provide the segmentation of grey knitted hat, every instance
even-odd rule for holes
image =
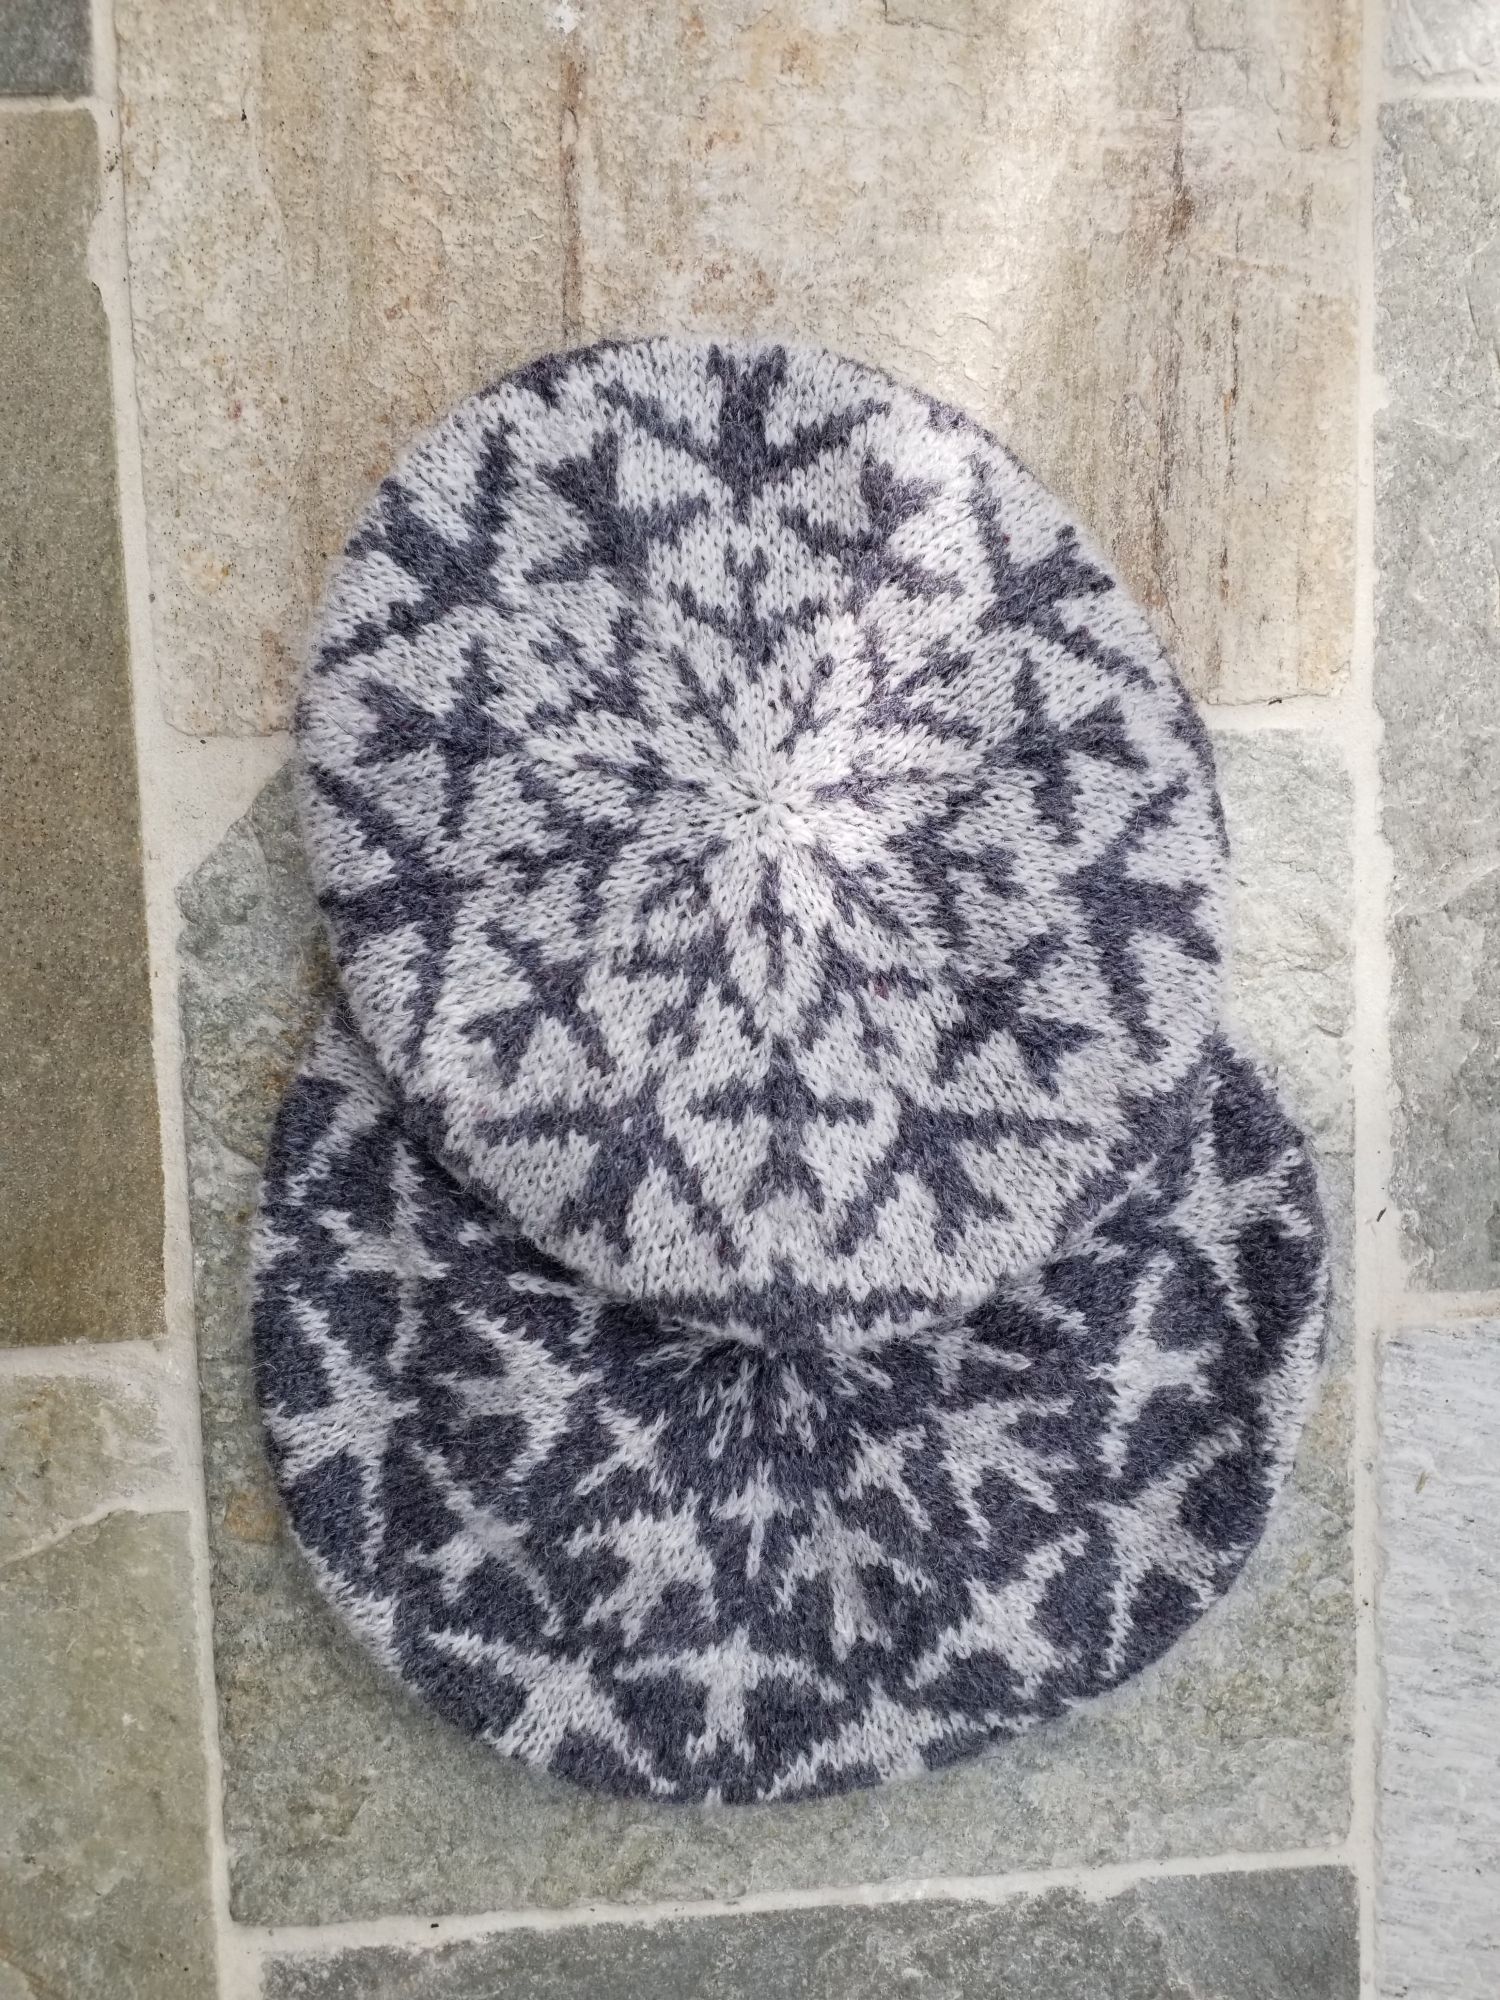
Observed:
[[[546,357],[457,408],[386,479],[334,574],[298,707],[305,833],[344,991],[280,1114],[258,1227],[255,1332],[268,1441],[293,1525],[325,1588],[397,1674],[494,1748],[600,1788],[663,1798],[773,1799],[834,1791],[950,1760],[1116,1684],[1156,1658],[1231,1582],[1258,1537],[1293,1450],[1321,1348],[1326,1246],[1312,1166],[1268,1083],[1220,1032],[1226,854],[1206,734],[1139,613],[1049,495],[972,421],[868,368],[814,348],[658,339]]]

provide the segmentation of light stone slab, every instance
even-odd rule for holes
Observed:
[[[874,1994],[915,1994],[922,2000],[978,2000],[978,1996],[1025,1995],[1027,2000],[1292,2000],[1355,2000],[1358,1990],[1357,1905],[1353,1877],[1335,1869],[1157,1880],[1096,1901],[1062,1890],[1000,1904],[921,1902],[870,1907],[857,1905],[634,1925],[588,1925],[559,1932],[517,1931],[425,1952],[389,1946],[347,1950],[325,1959],[272,1959],[264,2000],[462,2000],[515,1995],[531,2000],[592,2000],[604,1993],[669,2000],[864,2000]]]
[[[212,2000],[215,1994],[204,1757],[187,1518],[183,1514],[132,1511],[158,1485],[167,1466],[158,1413],[146,1389],[76,1380],[14,1377],[0,1381],[0,1996],[19,2000]]]
[[[1387,23],[1386,63],[1397,79],[1427,83],[1500,82],[1500,14],[1492,0],[1391,0]]]
[[[124,1500],[158,1497],[171,1479],[172,1461],[157,1397],[147,1385],[126,1378],[104,1381],[24,1376],[0,1384],[0,1568],[14,1563]]]
[[[295,656],[329,555],[401,439],[463,392],[534,351],[599,335],[690,328],[819,339],[907,375],[991,421],[1111,546],[1199,691],[1236,701],[1334,688],[1348,664],[1353,596],[1357,0],[1281,0],[1251,10],[1228,0],[1025,0],[997,9],[969,0],[666,0],[654,8],[561,6],[552,0],[405,0],[391,8],[337,9],[324,0],[122,0],[118,8],[133,307],[160,668],[171,720],[189,730],[255,732],[286,723]]]
[[[1491,2000],[1500,1989],[1500,1471],[1500,1321],[1464,1326],[1442,1325],[1410,1331],[1391,1342],[1384,1357],[1381,1394],[1381,1512],[1383,1571],[1379,1603],[1379,1646],[1384,1688],[1380,1791],[1378,1926],[1381,2000]]]
[[[983,418],[1102,536],[1198,692],[1231,702],[1330,689],[1343,677],[1350,647],[1354,489],[1355,281],[1359,16],[1354,0],[1163,0],[1018,0],[1002,7],[971,0],[673,0],[653,7],[577,8],[568,41],[577,97],[578,321],[582,332],[720,329],[812,337],[894,370]]]
[[[1324,747],[1284,732],[1220,746],[1238,857],[1240,925],[1253,944],[1236,981],[1241,1016],[1282,1062],[1288,1090],[1317,1132],[1339,1253],[1341,1302],[1331,1371],[1302,1447],[1296,1481],[1241,1584],[1169,1658],[1118,1695],[984,1758],[918,1781],[824,1802],[771,1809],[678,1809],[595,1798],[497,1760],[421,1710],[342,1633],[288,1542],[260,1443],[249,1365],[244,1245],[270,1118],[329,984],[286,778],[277,779],[184,889],[181,953],[194,1245],[215,1600],[215,1639],[233,1912],[246,1923],[308,1923],[370,1915],[737,1896],[756,1891],[1154,1856],[1333,1845],[1348,1827],[1352,1646],[1347,1470],[1349,1419],[1343,1299],[1347,1294],[1348,809],[1343,769]]]
[[[409,433],[494,374],[559,340],[564,207],[559,164],[559,35],[546,0],[409,0],[353,8],[321,0],[124,0],[116,7],[136,376],[144,459],[157,658],[168,719],[188,732],[257,733],[287,723],[295,663],[328,556],[344,542],[357,508]]]
[[[1391,935],[1394,960],[1393,1058],[1398,1094],[1394,1188],[1405,1219],[1406,1253],[1416,1284],[1475,1291],[1500,1285],[1500,773],[1500,718],[1494,663],[1500,655],[1500,597],[1496,588],[1500,478],[1500,103],[1465,102],[1388,105],[1382,116],[1377,163],[1377,347],[1388,402],[1377,429],[1378,699],[1384,722],[1384,827],[1394,858]]]

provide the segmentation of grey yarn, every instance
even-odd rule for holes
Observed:
[[[1321,1343],[1325,1244],[1312,1167],[1271,1091],[1219,1035],[1226,851],[1204,731],[1137,611],[1052,499],[986,434],[956,412],[823,350],[656,339],[546,358],[459,407],[386,480],[335,573],[299,705],[305,829],[346,995],[286,1100],[267,1172],[258,1243],[256,1335],[268,1437],[294,1527],[328,1590],[392,1666],[439,1708],[504,1751],[600,1787],[665,1797],[764,1798],[832,1791],[949,1759],[1137,1672],[1227,1587],[1258,1535],[1293,1448]]]

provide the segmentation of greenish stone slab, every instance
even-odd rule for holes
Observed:
[[[910,1993],[924,2000],[966,2000],[1011,1994],[1039,2000],[1354,2000],[1359,1988],[1356,1897],[1352,1877],[1336,1869],[1166,1879],[1135,1886],[1104,1902],[1064,1890],[999,1904],[933,1902],[827,1907],[635,1925],[599,1924],[554,1931],[514,1931],[424,1952],[387,1946],[353,1950],[322,1960],[275,1959],[267,1969],[264,2000],[502,2000],[592,2000],[600,1994],[654,2000],[866,2000],[866,1996]]]
[[[0,9],[0,95],[83,94],[89,90],[91,71],[90,0],[5,0]]]
[[[1493,498],[1500,480],[1500,405],[1495,396],[1496,351],[1500,338],[1500,102],[1450,101],[1390,105],[1382,113],[1377,154],[1377,356],[1388,399],[1376,435],[1378,608],[1376,694],[1384,722],[1384,828],[1394,859],[1391,934],[1394,962],[1393,1055],[1397,1090],[1394,1189],[1404,1217],[1406,1252],[1415,1281],[1427,1287],[1473,1291],[1500,1285],[1500,731],[1495,669],[1500,647]]]
[[[0,677],[6,708],[0,743],[0,1041],[0,1130],[0,1346],[151,1337],[160,1329],[162,1198],[126,623],[116,503],[108,341],[101,303],[87,270],[87,242],[99,195],[94,123],[85,112],[0,112],[0,349],[9,386],[0,399]]]
[[[245,1923],[314,1923],[362,1916],[739,1896],[760,1891],[1171,1855],[1318,1846],[1342,1839],[1348,1823],[1352,1661],[1346,1344],[1342,1334],[1288,1494],[1238,1588],[1168,1658],[1120,1693],[992,1754],[937,1775],[844,1798],[776,1808],[682,1808],[596,1798],[500,1761],[424,1712],[343,1634],[287,1539],[262,1450],[249,1359],[245,1241],[275,1105],[329,990],[329,973],[301,856],[288,780],[277,778],[183,890],[181,995],[222,1750],[233,1913]],[[1239,840],[1239,921],[1251,948],[1236,977],[1240,1016],[1282,1065],[1318,1136],[1344,1268],[1349,1208],[1347,1041],[1349,1021],[1347,780],[1330,752],[1281,732],[1223,748],[1231,824]]]
[[[119,1503],[158,1483],[167,1465],[155,1408],[143,1390],[68,1380],[13,1378],[0,1382],[0,1863],[0,1995],[19,2000],[213,2000],[215,1988],[210,1907],[207,1802],[187,1520],[183,1514],[133,1511]]]

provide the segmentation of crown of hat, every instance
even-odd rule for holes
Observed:
[[[1204,735],[1142,617],[1049,496],[990,436],[952,411],[824,350],[657,339],[556,356],[460,406],[387,479],[335,575],[299,709],[310,852],[354,1016],[421,1136],[511,1226],[605,1292],[766,1341],[957,1317],[1059,1247],[1119,1194],[1180,1117],[1218,1011],[1224,913],[1222,832]]]

